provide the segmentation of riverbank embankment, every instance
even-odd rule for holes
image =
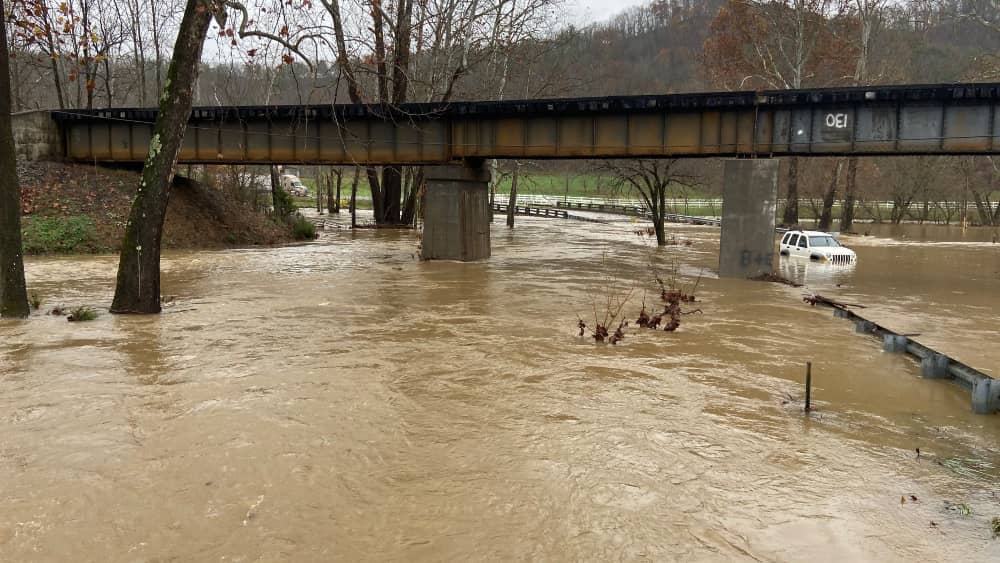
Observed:
[[[139,178],[138,171],[109,169],[93,166],[45,162],[24,162],[17,165],[22,194],[24,248],[27,254],[91,253],[114,252],[118,250]],[[164,227],[163,248],[196,249],[277,244],[293,240],[291,227],[279,223],[218,187],[176,177]]]

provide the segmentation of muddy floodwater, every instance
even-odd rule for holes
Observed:
[[[0,560],[7,561],[1000,561],[1000,540],[991,539],[990,520],[1000,515],[1000,416],[973,416],[968,391],[947,382],[922,380],[915,361],[882,352],[879,343],[800,299],[807,290],[869,306],[868,315],[989,373],[1000,373],[1000,250],[988,233],[929,235],[881,232],[843,238],[860,256],[853,270],[783,260],[778,269],[808,287],[715,279],[719,231],[713,227],[671,226],[671,234],[693,243],[658,249],[627,220],[603,224],[520,218],[513,234],[498,220],[493,229],[493,258],[483,263],[420,262],[414,232],[326,230],[319,242],[293,247],[166,254],[163,291],[174,299],[159,317],[110,316],[79,325],[48,314],[0,325]],[[577,315],[590,322],[606,275],[651,289],[649,264],[694,284],[702,313],[686,316],[677,333],[631,330],[617,347],[576,336]],[[44,299],[43,307],[110,304],[117,258],[102,256],[29,259],[28,285]],[[815,413],[802,414],[804,362],[813,362]],[[634,319],[643,294],[640,288],[626,311]]]

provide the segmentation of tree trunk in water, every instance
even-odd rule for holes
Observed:
[[[323,180],[322,176],[317,178],[316,185],[316,208],[318,214],[322,214],[323,209],[322,202],[322,196],[324,191],[322,186]],[[327,191],[329,191],[329,185],[331,182],[331,178],[327,177],[326,179],[327,187]]]
[[[376,220],[382,216],[384,207],[384,199],[381,189],[381,185],[378,173],[374,166],[366,166],[366,173],[368,179],[372,204],[373,214]]]
[[[853,223],[855,215],[856,189],[857,163],[857,157],[849,157],[848,162],[847,175],[844,201],[841,219],[841,232],[849,232],[853,227]]]
[[[21,214],[20,191],[16,169],[16,160],[11,118],[11,98],[8,49],[6,31],[5,8],[0,1],[0,317],[27,317],[30,311],[27,297],[23,263],[23,249],[21,233]]]
[[[340,213],[341,187],[342,186],[343,172],[341,169],[336,172],[336,190],[335,195],[329,191],[332,190],[332,186],[328,185],[328,211],[331,213]]]
[[[834,201],[843,163],[840,160],[836,165],[829,187],[824,195],[822,210],[817,228],[821,231],[829,231],[832,223],[832,208]]]
[[[407,193],[407,197],[402,210],[401,217],[401,224],[416,226],[416,220],[418,197],[424,181],[424,172],[422,167],[418,167],[414,173],[414,167],[410,167],[410,188]]]
[[[514,228],[517,199],[517,193],[520,163],[515,163],[509,197],[506,223],[509,228]]]
[[[115,294],[111,309],[112,313],[160,313],[160,250],[163,228],[174,170],[193,102],[193,91],[197,78],[205,36],[214,13],[214,6],[206,0],[188,0],[180,27],[167,77],[166,87],[161,95],[159,109],[136,197],[132,205],[122,244]]]
[[[662,246],[666,245],[665,230],[665,205],[666,185],[661,185],[654,188],[657,191],[652,194],[658,197],[658,201],[654,202],[654,205],[651,211],[653,215],[654,228],[657,240],[657,245]]]
[[[359,167],[355,166],[351,189],[350,205],[351,223],[352,229],[356,227],[357,223],[356,216],[356,197],[360,171]]]
[[[397,165],[383,167],[381,188],[383,208],[381,216],[376,218],[377,223],[383,225],[400,225],[401,215],[402,179],[402,174],[401,167]]]
[[[786,204],[783,217],[783,224],[787,226],[793,226],[797,224],[799,220],[798,205],[799,201],[798,192],[798,161],[797,157],[791,157],[789,162],[787,191],[786,196]]]

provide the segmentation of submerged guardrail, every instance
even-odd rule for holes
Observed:
[[[868,334],[882,339],[884,351],[894,353],[904,353],[919,360],[921,365],[921,376],[930,379],[950,379],[970,390],[973,410],[976,414],[992,414],[1000,409],[1000,381],[991,376],[916,341],[909,335],[899,333],[880,324],[865,318],[844,306],[825,300],[817,302],[833,307],[835,317],[855,321],[855,331],[860,334]]]

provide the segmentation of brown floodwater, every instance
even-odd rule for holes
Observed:
[[[516,231],[493,225],[494,258],[482,263],[420,262],[414,232],[327,230],[318,242],[290,247],[165,254],[163,288],[175,300],[157,317],[110,316],[79,325],[47,314],[0,325],[0,561],[636,561],[998,561],[1000,541],[991,539],[990,520],[1000,515],[1000,416],[971,415],[969,392],[951,383],[922,380],[915,361],[881,352],[879,343],[800,299],[807,289],[870,306],[871,316],[992,374],[1000,371],[996,300],[1000,292],[1000,249],[985,235],[909,236],[883,232],[844,238],[860,255],[853,270],[782,261],[780,271],[806,282],[807,288],[714,278],[719,231],[711,227],[673,226],[670,231],[693,244],[657,249],[626,220],[603,224],[520,218]],[[678,333],[630,330],[620,346],[598,345],[576,335],[577,314],[591,323],[607,275],[638,286],[626,314],[634,318],[651,279],[650,265],[696,286],[701,313],[685,317]],[[115,256],[29,259],[28,284],[51,306],[111,303]],[[802,409],[804,362],[813,362],[815,412],[805,417]]]

